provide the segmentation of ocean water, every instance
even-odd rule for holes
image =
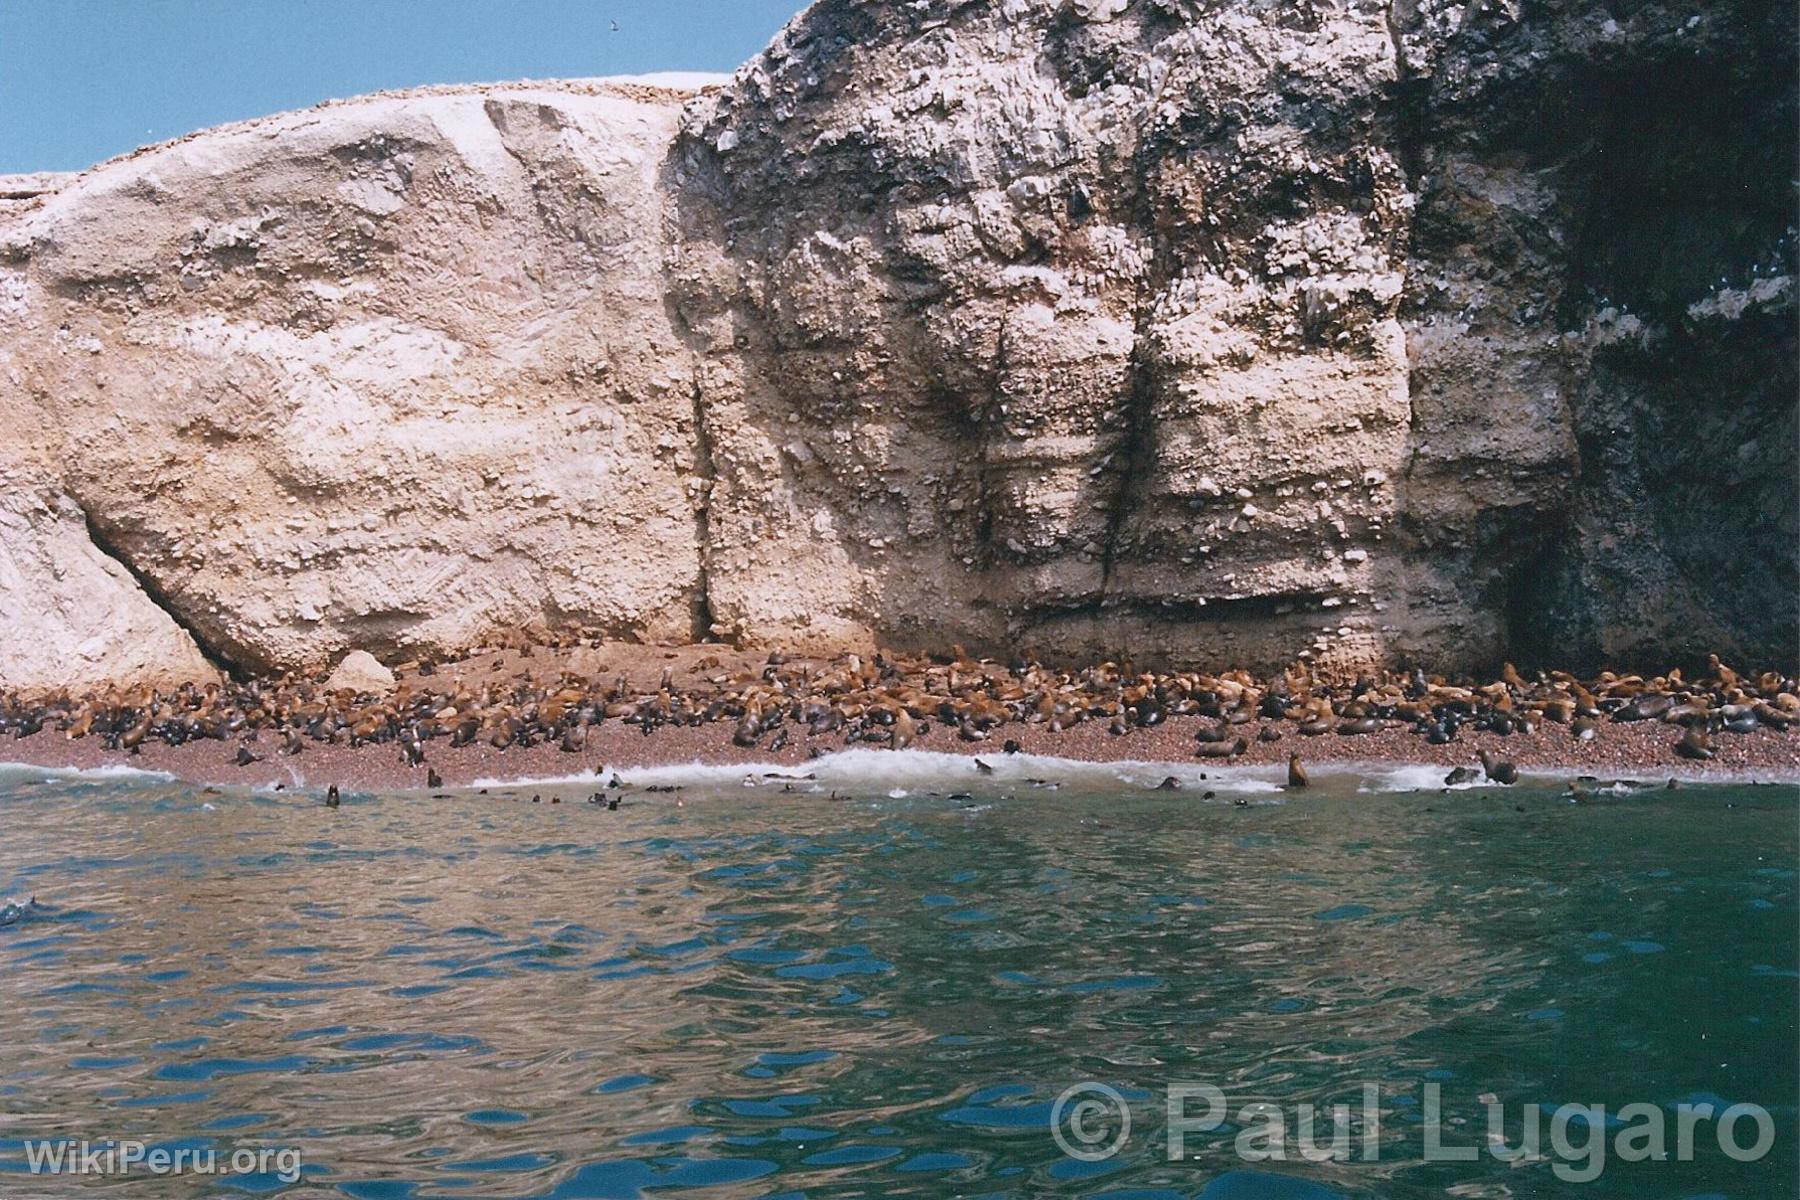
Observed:
[[[1153,791],[1160,767],[1071,769],[1029,760],[977,778],[966,765],[890,755],[823,766],[821,779],[767,779],[739,769],[639,776],[683,790],[628,793],[617,812],[584,803],[592,784],[535,785],[448,796],[353,795],[334,813],[312,796],[200,791],[162,778],[0,771],[0,1013],[0,1196],[237,1194],[328,1197],[935,1196],[1280,1197],[1764,1197],[1794,1194],[1797,1160],[1796,793],[1790,786],[1615,787],[1574,805],[1551,783],[1439,792],[1425,772],[1319,773],[1309,792],[1287,795],[1254,771]],[[211,1155],[218,1173],[34,1175],[31,1153],[65,1139]],[[1627,1162],[1616,1135],[1665,1121],[1665,1158]],[[1677,1114],[1738,1112],[1726,1153],[1717,1120],[1696,1119],[1683,1156]],[[1516,1164],[1496,1155],[1522,1138],[1538,1104],[1540,1153]],[[233,1153],[292,1155],[233,1172]],[[1172,1092],[1183,1143],[1170,1160]]]

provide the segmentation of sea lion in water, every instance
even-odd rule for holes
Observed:
[[[1178,779],[1173,776],[1167,776],[1156,786],[1156,790],[1180,790],[1181,785]]]
[[[1444,783],[1448,786],[1454,786],[1473,781],[1478,777],[1479,773],[1476,769],[1465,766],[1460,766],[1453,769],[1445,778]]]
[[[1298,754],[1290,754],[1287,775],[1287,788],[1292,789],[1303,789],[1309,786],[1309,778],[1299,759]]]
[[[333,809],[340,807],[341,802],[339,790],[336,784],[331,784],[328,789],[325,800],[326,807]]]
[[[1486,749],[1479,751],[1484,773],[1489,779],[1497,783],[1509,786],[1517,782],[1518,774],[1516,767],[1509,761],[1495,759]]]
[[[427,787],[432,790],[441,789],[443,786],[443,781],[441,777],[434,768],[428,768],[427,781]]]

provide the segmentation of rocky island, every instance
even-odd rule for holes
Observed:
[[[117,736],[157,713],[257,708],[259,681],[323,679],[353,651],[410,674],[516,646],[530,699],[490,694],[487,707],[536,707],[578,678],[581,710],[654,701],[663,659],[733,658],[738,699],[773,654],[866,684],[980,659],[1123,691],[1149,671],[1159,712],[1181,697],[1228,720],[1238,694],[1329,697],[1321,720],[1407,722],[1431,689],[1501,685],[1508,707],[1616,713],[1647,690],[1703,730],[1745,719],[1784,764],[1800,622],[1793,151],[1796,12],[1780,3],[1191,3],[1184,0],[820,0],[731,78],[690,91],[615,80],[524,82],[374,95],[193,134],[72,175],[0,180],[0,679],[16,731],[108,711]],[[456,695],[448,683],[428,712],[352,686],[345,705],[384,706],[383,751]],[[582,646],[640,666],[622,685],[577,668]]]

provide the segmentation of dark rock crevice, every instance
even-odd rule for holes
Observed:
[[[709,566],[711,555],[711,515],[712,491],[717,481],[717,471],[702,388],[697,376],[691,387],[695,465],[697,478],[694,485],[699,490],[699,499],[692,512],[697,572],[692,607],[692,640],[697,643],[714,640],[714,614],[712,609]]]
[[[95,518],[87,506],[77,501],[76,505],[82,516],[89,540],[99,552],[120,566],[132,579],[147,599],[179,628],[189,636],[209,664],[232,679],[243,681],[249,677],[235,658],[214,644],[196,624],[186,618],[179,607],[157,583],[153,577],[136,566],[132,558],[116,540],[114,534]]]

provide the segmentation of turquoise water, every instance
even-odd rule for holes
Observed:
[[[0,1045],[0,1196],[269,1194],[343,1197],[681,1195],[1255,1197],[1758,1197],[1793,1194],[1796,1169],[1796,794],[1780,786],[1624,791],[1574,806],[1551,788],[1402,793],[1345,774],[1293,798],[1245,783],[1162,793],[1093,774],[1056,789],[1014,780],[953,799],[928,778],[877,782],[843,801],[718,776],[608,812],[581,802],[590,787],[447,798],[351,796],[335,814],[302,797],[207,793],[147,778],[55,779],[0,773],[0,895],[39,903],[0,913],[0,990],[8,1027]],[[1448,1144],[1480,1147],[1490,1097],[1516,1142],[1525,1105],[1648,1103],[1670,1116],[1681,1102],[1762,1105],[1776,1136],[1758,1162],[1734,1162],[1702,1124],[1691,1162],[1606,1162],[1593,1183],[1565,1183],[1555,1163],[1425,1162],[1422,1107],[1428,1083],[1440,1092]],[[1376,1085],[1379,1132],[1350,1162],[1248,1161],[1236,1149],[1249,1119],[1188,1135],[1182,1160],[1166,1160],[1166,1096],[1172,1082],[1217,1086],[1229,1105],[1351,1102]],[[225,1176],[45,1178],[28,1173],[27,1140],[135,1138],[166,1149],[292,1148],[305,1164],[291,1185],[275,1170]],[[1050,1134],[1055,1098],[1081,1080],[1116,1088],[1134,1118],[1123,1149],[1100,1162],[1069,1157]]]

